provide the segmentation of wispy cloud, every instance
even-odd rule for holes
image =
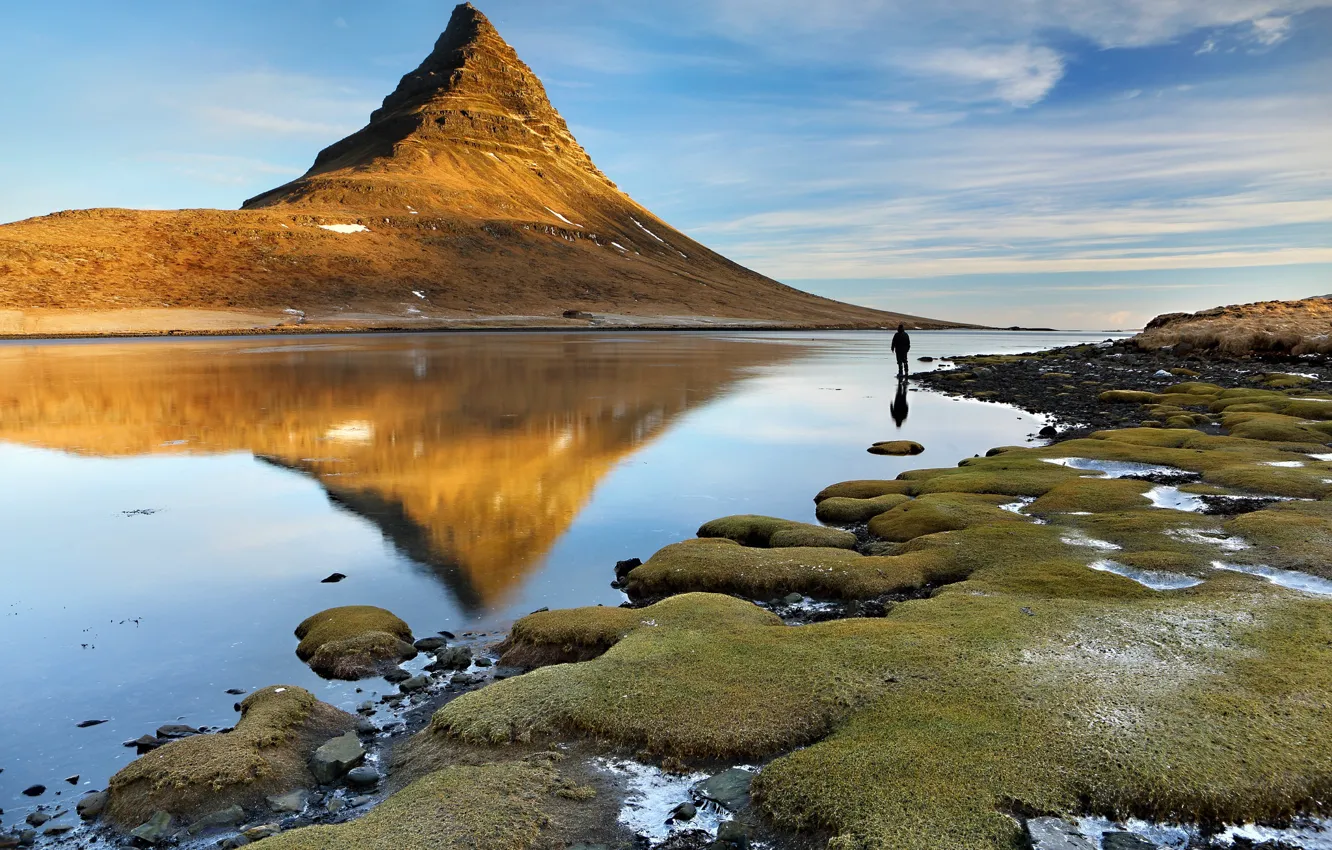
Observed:
[[[1027,44],[972,48],[943,48],[906,65],[915,70],[966,82],[983,84],[990,88],[990,95],[1018,107],[1030,106],[1042,100],[1063,76],[1065,63],[1059,53],[1048,47]]]

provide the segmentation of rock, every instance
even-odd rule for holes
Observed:
[[[360,735],[373,735],[378,733],[379,729],[377,725],[368,718],[362,717],[357,721],[356,732]]]
[[[253,843],[242,835],[238,835],[225,839],[217,844],[221,850],[233,850]]]
[[[348,577],[346,575],[339,572],[335,572],[320,581],[323,583],[339,583]]]
[[[435,662],[429,668],[436,670],[465,670],[471,665],[472,657],[471,650],[465,647],[452,647],[435,652]]]
[[[466,673],[456,673],[451,680],[452,684],[460,686],[470,686],[484,681],[484,677],[479,675]]]
[[[733,848],[733,850],[746,850],[749,846],[749,831],[746,825],[737,821],[728,821],[719,825],[717,833],[717,844],[724,848]]]
[[[562,312],[562,317],[568,319],[580,319],[589,320],[594,318],[593,314],[583,311],[570,309]]]
[[[793,592],[783,597],[783,603],[787,605],[793,605],[802,602],[804,598],[802,594]]]
[[[279,813],[299,813],[305,810],[308,800],[308,792],[304,789],[299,789],[280,795],[273,795],[266,798],[271,810]]]
[[[349,785],[359,788],[372,788],[379,784],[381,776],[378,770],[368,765],[364,765],[355,768],[347,773],[346,778]]]
[[[627,577],[628,573],[637,567],[642,565],[642,561],[638,558],[633,558],[619,561],[615,565],[614,573],[617,581],[621,581]]]
[[[512,666],[496,666],[492,675],[495,680],[500,680],[517,677],[521,675],[525,672],[523,668]]]
[[[691,821],[697,814],[697,808],[692,802],[684,802],[677,806],[671,814],[671,818],[678,821]]]
[[[156,730],[156,736],[160,739],[170,739],[187,737],[193,735],[200,734],[198,729],[187,725],[179,724],[168,724],[160,727]]]
[[[139,738],[124,742],[122,746],[129,747],[136,747],[139,755],[161,746],[166,742],[152,735],[144,735]]]
[[[170,814],[163,811],[157,811],[149,820],[132,830],[130,835],[150,845],[156,845],[165,841],[170,832],[172,821]]]
[[[77,774],[69,777],[66,777],[65,782],[71,785],[77,785],[80,780],[81,776]]]
[[[326,802],[326,810],[330,813],[336,813],[346,808],[346,801],[340,797],[333,797]]]
[[[694,788],[695,793],[731,811],[737,811],[748,803],[750,787],[754,777],[754,773],[738,768],[730,768],[703,781]]]
[[[363,806],[371,803],[374,801],[374,797],[369,795],[359,795],[349,798],[347,802],[348,807],[354,808]]]
[[[358,705],[357,712],[364,715],[371,715],[376,711],[375,704],[371,701],[367,700]]]
[[[924,452],[924,447],[917,442],[904,440],[886,441],[876,443],[868,449],[869,453],[878,455],[899,456],[917,455]]]
[[[16,848],[20,846],[20,837],[13,834],[0,834],[0,850],[10,850],[10,848]]]
[[[109,795],[107,791],[95,791],[85,796],[77,803],[76,808],[77,813],[81,819],[91,821],[99,817],[106,807]]]
[[[454,633],[444,630],[440,630],[438,634],[448,640],[452,640],[456,639],[456,635]]]
[[[214,812],[198,819],[189,825],[188,829],[189,835],[194,835],[211,830],[233,827],[243,822],[246,818],[245,812],[239,805],[234,805],[225,809]]]
[[[245,690],[237,688],[232,688],[225,691],[229,695],[237,696],[239,695],[243,695],[247,692]]]
[[[387,672],[383,677],[387,681],[391,683],[399,683],[412,678],[412,674],[401,668],[396,668]]]
[[[43,831],[43,835],[50,837],[55,837],[63,835],[73,830],[74,826],[71,824],[52,824]]]
[[[33,797],[40,796],[46,792],[46,786],[40,784],[36,784],[24,789],[22,793],[26,796]]]
[[[282,831],[281,826],[273,822],[252,827],[243,831],[242,835],[251,842],[256,842],[276,835]]]
[[[1103,833],[1102,840],[1102,850],[1157,850],[1157,845],[1142,836],[1124,831]]]
[[[1095,850],[1093,844],[1079,832],[1075,826],[1059,818],[1053,817],[1042,817],[1028,820],[1026,824],[1033,850]]]
[[[447,640],[442,637],[428,637],[417,640],[414,644],[414,647],[421,652],[432,652],[447,647]]]
[[[28,814],[25,820],[30,826],[36,827],[40,827],[52,819],[51,815],[45,812],[35,811]]]
[[[1046,425],[1039,430],[1038,436],[1049,439],[1050,438],[1058,437],[1058,429],[1051,425]]]
[[[488,668],[492,666],[494,662],[489,658],[482,656],[474,659],[475,665],[480,668]]]
[[[312,775],[322,784],[332,784],[336,782],[352,768],[360,764],[365,759],[365,751],[357,735],[353,731],[341,736],[331,739],[317,749],[310,760],[309,765]]]
[[[422,690],[428,687],[431,681],[429,677],[425,675],[418,675],[409,678],[399,684],[400,690],[404,693],[409,693]]]
[[[103,724],[109,721],[106,720],[86,720],[77,724],[77,728],[88,728]]]
[[[30,847],[36,843],[37,833],[35,829],[24,829],[19,834],[19,846]]]

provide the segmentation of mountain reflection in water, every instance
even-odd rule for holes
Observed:
[[[247,451],[266,461],[310,475],[323,486],[334,503],[375,523],[401,552],[436,573],[468,611],[491,605],[515,587],[565,532],[607,471],[685,412],[718,396],[752,370],[800,356],[803,349],[789,344],[693,337],[680,344],[666,335],[630,334],[614,338],[556,333],[230,340],[0,346],[0,440],[97,457]]]

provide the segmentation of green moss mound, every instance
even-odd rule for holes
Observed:
[[[910,496],[891,494],[872,498],[860,499],[840,497],[829,498],[819,502],[816,511],[816,517],[822,522],[837,525],[852,525],[866,522],[873,518],[909,501]]]
[[[301,641],[296,651],[299,658],[308,663],[315,672],[327,678],[354,680],[380,674],[417,654],[412,644],[412,634],[407,624],[385,609],[369,606],[349,606],[325,610],[306,619],[296,628],[295,635]]]
[[[558,774],[549,766],[515,762],[477,766],[454,765],[430,774],[401,789],[357,821],[331,826],[312,826],[290,831],[265,840],[262,845],[269,850],[512,850],[523,850],[537,845],[550,818],[546,811],[549,795],[558,789]]]
[[[999,506],[1010,500],[1001,496],[953,493],[942,493],[921,496],[872,519],[869,524],[870,533],[889,542],[904,542],[927,535],[963,529],[974,526],[1006,522],[1023,522],[1028,520],[1014,512],[1002,510]]]
[[[920,454],[924,452],[924,446],[914,441],[898,440],[878,442],[873,445],[867,450],[870,454],[892,456],[911,456]]]
[[[1332,578],[1332,501],[1278,503],[1266,509],[1238,516],[1227,524],[1227,530],[1254,545],[1253,549],[1227,559],[1250,563],[1259,563],[1281,568],[1306,572],[1326,578]]]
[[[908,494],[910,483],[902,480],[853,480],[832,485],[821,490],[813,499],[817,504],[830,498],[868,499],[893,494],[903,495]]]
[[[709,521],[698,529],[698,536],[702,538],[723,538],[732,540],[744,546],[780,548],[808,547],[854,549],[857,543],[855,535],[846,531],[770,517],[751,515],[736,515]]]
[[[538,612],[523,618],[515,623],[508,636],[497,648],[501,655],[500,664],[518,667],[536,667],[551,664],[585,661],[601,655],[640,623],[634,610],[598,606],[582,609]]]
[[[305,689],[292,686],[273,686],[253,693],[241,703],[242,715],[233,732],[196,736],[173,741],[136,759],[110,779],[106,817],[124,829],[136,827],[158,811],[166,811],[185,823],[232,805],[266,808],[265,797],[316,784],[306,765],[314,750],[329,739],[355,728],[354,717],[319,701]]]
[[[1030,505],[1026,512],[1037,515],[1057,512],[1068,513],[1079,512],[1098,513],[1146,507],[1148,503],[1145,494],[1154,485],[1142,481],[1123,479],[1078,478],[1066,481],[1053,488]]]

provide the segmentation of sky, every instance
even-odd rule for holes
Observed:
[[[554,104],[601,169],[636,200],[699,241],[760,272],[812,292],[885,309],[988,325],[1104,329],[1139,327],[1155,314],[1248,301],[1332,294],[1332,0],[682,0],[660,3],[560,0],[477,0],[479,6],[545,83]],[[360,127],[401,76],[423,60],[448,20],[453,4],[420,0],[234,0],[201,4],[136,0],[121,4],[47,0],[6,5],[0,22],[0,222],[87,206],[228,208],[306,171],[319,149]]]

